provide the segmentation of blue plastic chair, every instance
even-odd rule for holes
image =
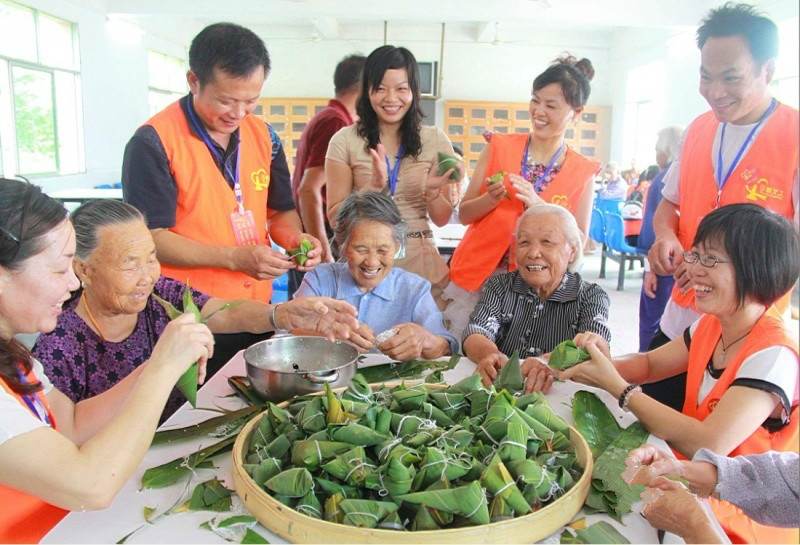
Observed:
[[[610,213],[620,214],[625,201],[624,199],[606,199],[596,198],[594,203],[594,207],[598,208],[604,215]]]
[[[623,291],[626,266],[627,263],[632,270],[634,262],[638,262],[644,267],[643,255],[637,252],[637,248],[630,245],[625,241],[625,232],[624,221],[619,213],[607,213],[603,215],[605,231],[605,241],[604,256],[613,260],[620,265],[618,277],[617,291]]]
[[[604,220],[602,211],[595,206],[592,210],[591,221],[589,229],[589,237],[599,243],[604,243],[605,239]]]
[[[284,274],[278,277],[273,280],[273,293],[271,301],[273,303],[286,302],[288,299],[288,273],[284,273]]]

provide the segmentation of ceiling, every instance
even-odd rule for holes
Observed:
[[[585,31],[589,34],[609,36],[616,31],[631,28],[682,31],[692,29],[710,8],[721,4],[723,0],[223,0],[72,0],[105,12],[108,16],[126,20],[157,36],[182,44],[187,44],[197,32],[209,23],[223,20],[239,23],[279,39],[290,38],[295,34],[320,40],[374,39],[383,36],[385,21],[390,33],[422,32],[430,36],[430,41],[438,41],[441,23],[447,23],[448,40],[484,43],[533,41],[537,33]],[[797,13],[797,3],[792,0],[751,0],[774,18],[787,11]]]

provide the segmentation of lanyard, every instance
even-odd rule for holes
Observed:
[[[29,394],[20,394],[22,399],[34,415],[41,421],[45,422],[47,425],[53,427],[47,411],[37,396]],[[23,383],[28,384],[27,379],[18,366],[17,370],[20,378]]]
[[[723,123],[720,138],[718,153],[718,157],[716,179],[718,187],[718,193],[716,201],[715,208],[719,207],[722,191],[730,176],[742,157],[743,154],[756,132],[775,107],[777,103],[775,99],[773,98],[767,110],[755,126],[750,132],[742,145],[738,151],[733,161],[730,165],[724,177],[722,176],[723,166],[722,152],[724,139],[727,123]]]
[[[206,131],[201,126],[193,110],[191,103],[188,103],[187,110],[191,121],[194,127],[204,142],[214,158],[222,164],[225,170],[234,182],[233,190],[237,201],[239,212],[244,214],[243,197],[239,180],[239,168],[241,143],[237,143],[237,151],[235,167],[232,173],[222,155],[218,151],[208,136]]]
[[[399,171],[399,168],[403,151],[403,147],[401,143],[398,150],[394,166],[392,169],[390,166],[388,157],[385,158],[387,169],[389,186],[391,195],[393,196],[395,192]]]
[[[535,185],[535,192],[539,194],[542,185],[555,164],[557,159],[565,148],[565,142],[562,141],[561,145],[552,158],[546,167],[539,180]],[[531,136],[529,135],[522,162],[522,173],[523,177],[527,178],[528,168],[529,149],[531,138]]]

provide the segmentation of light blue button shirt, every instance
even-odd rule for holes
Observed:
[[[415,274],[396,267],[392,269],[384,280],[370,292],[365,293],[361,292],[352,277],[346,263],[326,263],[319,265],[313,270],[305,274],[302,284],[294,294],[293,298],[312,296],[324,296],[344,301],[354,306],[358,311],[358,320],[372,328],[376,335],[397,325],[410,322],[420,325],[435,335],[443,337],[449,342],[452,353],[457,353],[459,346],[457,340],[444,327],[441,314],[430,292],[430,282]]]

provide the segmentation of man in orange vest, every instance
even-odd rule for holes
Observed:
[[[673,274],[677,282],[660,322],[660,330],[649,345],[651,350],[682,334],[700,315],[694,307],[694,291],[689,284],[681,253],[690,247],[700,220],[715,208],[729,204],[752,202],[773,210],[798,224],[798,144],[800,140],[798,111],[775,100],[769,93],[768,86],[773,77],[778,49],[778,31],[776,25],[747,4],[728,4],[710,12],[697,31],[697,42],[701,51],[700,92],[712,108],[694,120],[684,134],[680,153],[665,176],[662,200],[654,216],[655,241],[647,256],[655,274]],[[646,386],[646,394],[680,411],[685,390],[685,374]]]
[[[187,76],[190,93],[155,115],[138,129],[126,147],[122,170],[123,198],[141,210],[148,220],[164,275],[180,280],[211,296],[229,299],[249,299],[269,302],[272,294],[272,280],[293,268],[308,272],[320,261],[321,249],[318,239],[304,233],[291,193],[289,171],[280,140],[272,129],[253,114],[271,64],[264,42],[254,32],[232,23],[217,23],[204,28],[191,43]],[[314,245],[303,267],[271,247],[270,239],[286,249],[298,247],[303,237]],[[255,337],[231,339],[235,350],[256,341]],[[217,337],[216,355],[226,353]]]

